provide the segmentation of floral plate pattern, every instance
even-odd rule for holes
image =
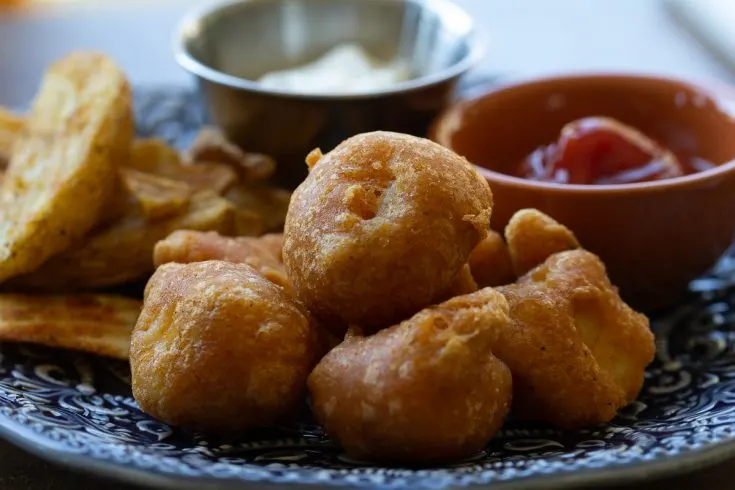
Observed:
[[[658,345],[657,359],[647,371],[646,384],[638,400],[622,411],[610,425],[598,429],[564,432],[542,427],[508,423],[480,455],[450,466],[414,468],[377,466],[368,462],[351,460],[313,422],[305,404],[301,416],[279,427],[250,434],[247,438],[229,441],[208,439],[200,435],[173,429],[141,413],[131,396],[127,364],[75,353],[15,344],[0,344],[0,434],[15,443],[52,460],[154,486],[177,488],[229,488],[305,486],[407,489],[434,489],[481,486],[524,489],[599,484],[612,478],[618,483],[658,472],[669,473],[735,455],[735,251],[724,258],[710,274],[692,283],[689,296],[678,308],[655,315],[652,322]],[[189,92],[139,92],[136,102],[140,135],[156,135],[181,145],[189,141],[202,121]]]

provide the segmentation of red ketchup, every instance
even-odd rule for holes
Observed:
[[[691,172],[704,170],[714,165],[700,159],[685,162],[691,169],[684,166],[674,153],[660,145],[639,131],[610,118],[598,117],[588,117],[572,122],[563,127],[559,140],[549,145],[538,148],[523,161],[519,168],[519,176],[527,179],[569,184],[617,184],[643,182],[665,179],[681,176]]]

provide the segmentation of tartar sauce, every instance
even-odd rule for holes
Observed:
[[[264,87],[301,93],[322,94],[345,94],[380,90],[410,78],[409,68],[405,62],[397,61],[385,63],[374,59],[358,44],[344,44],[334,48],[315,61],[292,69],[267,73],[258,80]]]

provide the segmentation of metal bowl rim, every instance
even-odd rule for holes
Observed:
[[[218,11],[239,4],[274,1],[275,0],[223,0],[210,3],[190,11],[182,18],[175,30],[172,41],[175,60],[184,69],[199,78],[219,85],[254,93],[287,98],[315,100],[352,100],[394,95],[410,92],[442,83],[457,78],[475,65],[484,55],[485,35],[478,30],[471,16],[463,9],[448,0],[392,0],[398,2],[415,4],[434,12],[442,19],[442,13],[451,11],[452,15],[461,15],[470,26],[466,37],[469,48],[467,55],[457,62],[437,72],[394,84],[385,89],[335,94],[311,93],[267,88],[258,82],[228,74],[214,68],[196,59],[187,48],[187,32],[202,19]]]

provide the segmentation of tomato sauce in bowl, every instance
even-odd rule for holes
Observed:
[[[539,147],[521,161],[516,175],[526,179],[567,184],[602,185],[639,183],[678,177],[714,168],[714,164],[702,158],[682,152],[676,154],[636,129],[614,119],[605,117],[585,117],[564,125],[557,141]]]
[[[707,271],[732,243],[735,236],[735,89],[727,86],[639,74],[577,74],[526,81],[501,87],[454,105],[434,122],[429,137],[467,158],[488,179],[494,198],[490,227],[501,232],[513,214],[523,208],[537,208],[573,230],[582,245],[602,258],[613,282],[627,301],[642,310],[673,306],[686,293],[688,282]]]

